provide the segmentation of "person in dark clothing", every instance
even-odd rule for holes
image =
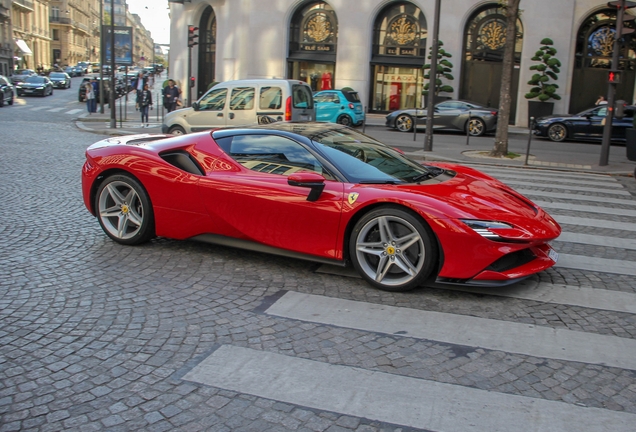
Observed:
[[[138,91],[137,94],[136,104],[141,114],[141,127],[149,127],[148,112],[150,108],[153,104],[152,99],[152,93],[150,92],[148,84],[145,84],[142,91]]]
[[[163,89],[164,106],[168,112],[174,111],[176,108],[179,101],[179,97],[180,93],[179,89],[175,85],[174,80],[170,79],[167,86]]]

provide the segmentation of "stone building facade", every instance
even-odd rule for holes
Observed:
[[[12,4],[12,0],[0,0],[0,74],[5,75],[9,75],[13,65],[13,41],[11,24]]]
[[[40,66],[47,68],[50,64],[50,46],[51,38],[48,19],[49,11],[49,0],[12,0],[12,6],[11,23],[13,42],[13,67],[18,68],[25,68],[36,69]]]
[[[169,0],[171,19],[170,75],[181,82],[188,82],[188,24],[198,27],[199,43],[191,52],[193,74],[197,80],[196,94],[201,95],[212,82],[235,79],[283,77],[306,80],[314,89],[350,87],[356,89],[370,112],[387,112],[400,108],[422,106],[423,67],[430,45],[429,32],[433,30],[434,0]],[[592,105],[599,95],[607,92],[607,77],[612,51],[614,10],[608,9],[606,2],[595,0],[521,1],[522,12],[517,24],[516,55],[513,83],[512,121],[521,127],[527,124],[528,100],[523,96],[531,89],[527,83],[535,72],[529,69],[542,39],[551,37],[562,65],[558,80],[560,101],[554,101],[554,112],[578,112]],[[454,91],[444,96],[476,101],[497,108],[506,22],[497,0],[455,0],[442,2],[439,37],[451,58]],[[631,41],[623,49],[621,67],[625,69],[623,82],[618,86],[618,97],[633,102],[636,52]]]

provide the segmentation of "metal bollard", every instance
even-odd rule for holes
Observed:
[[[365,133],[366,127],[366,122],[367,106],[365,106],[364,109],[363,123],[362,127],[363,133]]]
[[[470,124],[471,114],[471,110],[469,110],[468,113],[468,118],[466,130],[466,143],[467,147],[469,145],[470,133]]]
[[[417,139],[417,125],[418,113],[418,109],[416,106],[415,111],[415,116],[413,124],[413,141],[416,141]]]
[[[123,126],[122,125],[122,107],[122,100],[120,97],[119,102],[119,106],[120,122],[120,130]]]
[[[534,117],[530,117],[529,134],[528,142],[527,146],[526,155],[525,159],[524,166],[527,166],[529,157],[531,142],[533,133]]]

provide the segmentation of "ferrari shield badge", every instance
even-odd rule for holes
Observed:
[[[359,193],[355,192],[351,192],[353,193],[349,193],[348,198],[348,203],[351,205],[353,205],[357,199],[359,195]]]

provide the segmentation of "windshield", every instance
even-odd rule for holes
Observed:
[[[62,73],[50,73],[49,77],[52,78],[65,78],[65,75]]]
[[[45,82],[44,78],[37,76],[31,76],[26,79],[25,82],[30,83],[43,83]]]
[[[336,129],[322,132],[311,136],[318,150],[326,157],[353,183],[410,183],[422,181],[440,174],[440,170],[433,167],[426,167],[410,160],[397,151],[361,133],[347,129]]]

